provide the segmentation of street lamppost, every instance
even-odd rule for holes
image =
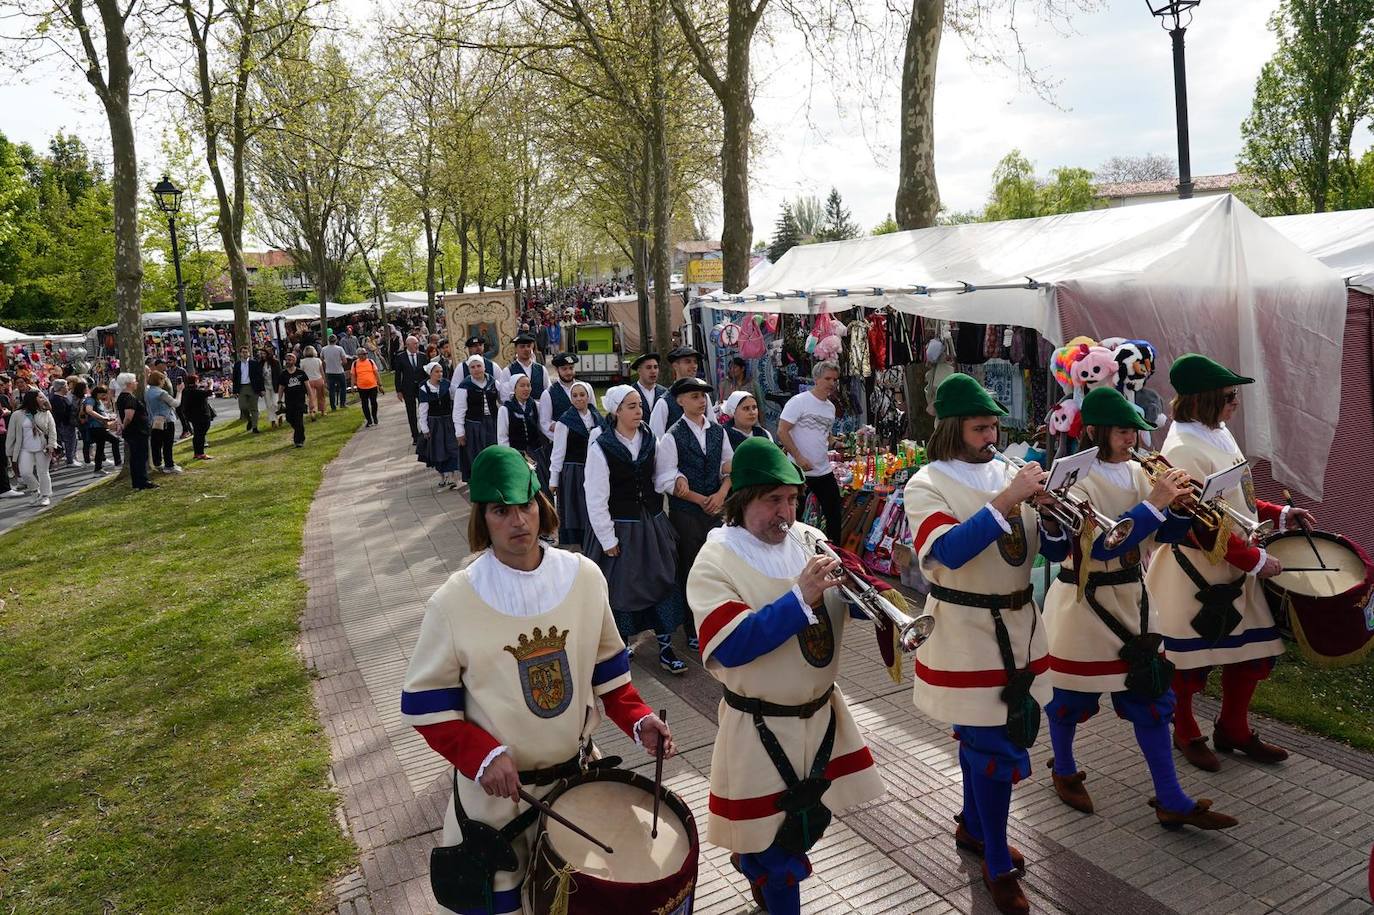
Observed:
[[[182,278],[176,227],[176,216],[178,212],[183,191],[173,184],[165,173],[161,180],[152,190],[158,209],[167,216],[171,242],[176,282],[177,301],[181,317],[185,355],[185,371],[190,373],[195,371],[192,345],[185,299],[185,284]]]
[[[1150,12],[1161,20],[1161,26],[1168,31],[1172,39],[1177,131],[1179,176],[1178,193],[1179,199],[1189,199],[1194,195],[1191,174],[1184,39],[1186,28],[1192,23],[1192,10],[1200,4],[1201,0],[1146,0]]]

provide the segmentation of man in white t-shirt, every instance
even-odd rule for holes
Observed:
[[[804,473],[807,491],[816,495],[825,517],[825,529],[828,540],[838,545],[841,539],[842,499],[829,457],[830,433],[836,417],[836,409],[830,398],[838,385],[839,367],[834,361],[820,361],[813,366],[814,385],[810,390],[793,396],[785,404],[781,414],[778,431],[779,443]]]

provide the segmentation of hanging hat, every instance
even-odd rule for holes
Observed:
[[[1002,416],[1008,413],[1005,407],[998,403],[977,380],[966,374],[955,372],[941,382],[936,391],[935,406],[937,418],[976,416]]]
[[[659,354],[656,352],[647,352],[638,356],[631,362],[630,366],[631,370],[637,370],[640,365],[646,361],[651,359],[657,361],[661,361]]]
[[[535,471],[518,451],[507,446],[494,445],[483,449],[473,461],[469,486],[469,500],[474,503],[497,503],[509,505],[522,505],[531,501],[540,489],[540,484]]]
[[[1148,431],[1153,430],[1157,427],[1145,420],[1130,402],[1115,388],[1107,387],[1100,387],[1089,391],[1082,402],[1080,414],[1083,425],[1093,425],[1136,428]]]
[[[479,336],[471,336],[466,341],[465,346],[469,348],[485,344],[485,340]]]
[[[740,403],[747,397],[754,397],[754,394],[748,391],[739,390],[733,393],[726,400],[721,408],[721,413],[728,418],[732,419]]]
[[[670,351],[667,358],[669,362],[674,362],[680,359],[689,358],[695,358],[700,361],[703,357],[701,353],[689,346],[680,346]]]
[[[604,407],[607,413],[613,413],[617,411],[621,403],[627,395],[634,392],[633,386],[621,384],[609,388],[603,396],[602,401]]]
[[[529,344],[535,344],[535,338],[528,333],[522,332],[515,337],[513,341],[514,345]]]
[[[1171,384],[1178,394],[1198,394],[1227,387],[1254,383],[1254,378],[1239,376],[1219,363],[1201,354],[1187,353],[1176,359],[1171,365],[1169,375]]]
[[[735,448],[730,471],[731,488],[736,491],[742,488],[760,485],[799,485],[804,482],[801,472],[771,440],[761,437],[750,437]]]
[[[669,389],[669,395],[674,398],[680,395],[693,392],[700,392],[708,394],[712,391],[712,386],[704,380],[694,377],[676,380]]]
[[[570,366],[578,364],[578,357],[571,353],[563,352],[556,355],[552,358],[552,363],[554,367]]]

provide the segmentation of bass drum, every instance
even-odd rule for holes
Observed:
[[[1261,582],[1278,627],[1297,642],[1305,658],[1321,667],[1339,667],[1359,663],[1374,646],[1374,564],[1359,546],[1334,533],[1311,531],[1312,546],[1301,531],[1284,531],[1265,539],[1265,550],[1287,568],[1310,569],[1324,564],[1330,571],[1287,571]]]
[[[607,915],[688,915],[692,912],[698,871],[699,839],[692,811],[679,796],[663,787],[656,839],[651,837],[654,800],[654,781],[623,769],[592,770],[569,780],[544,800],[558,813],[582,827],[614,850],[609,854],[543,815],[525,883],[525,911],[534,915]]]

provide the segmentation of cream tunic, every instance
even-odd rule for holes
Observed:
[[[1063,689],[1097,693],[1124,691],[1127,663],[1119,658],[1121,642],[1102,622],[1085,600],[1078,600],[1076,585],[1065,584],[1056,578],[1051,584],[1045,600],[1044,623],[1049,633],[1050,683]],[[1113,518],[1122,516],[1148,497],[1152,487],[1138,461],[1114,465],[1097,464],[1090,475],[1072,488],[1077,494],[1089,498],[1094,507]],[[1139,635],[1142,582],[1096,587],[1095,600],[1130,632]],[[1102,561],[1086,557],[1089,573],[1113,571],[1140,564],[1143,553],[1148,553],[1156,543],[1152,535],[1119,559]],[[1152,603],[1149,618],[1150,631],[1158,631],[1158,608]],[[1061,565],[1064,570],[1075,572],[1072,556]],[[1117,476],[1130,483],[1130,488],[1121,488]]]
[[[943,587],[983,594],[1012,594],[1028,587],[1040,540],[1036,510],[1025,503],[1007,521],[1013,529],[957,570],[946,568],[929,554],[938,537],[983,509],[996,493],[974,488],[928,465],[911,478],[904,491],[904,504],[921,567],[928,580]],[[931,595],[925,607],[937,620],[932,636],[915,652],[914,703],[923,713],[946,723],[980,726],[1005,725],[1009,709],[999,696],[1008,679],[999,650],[991,610],[946,603]],[[1019,610],[1001,610],[1018,670],[1028,664],[1036,676],[1030,693],[1043,707],[1052,694],[1050,679],[1043,676],[1049,666],[1047,634],[1034,602],[1028,600]]]
[[[1283,645],[1258,579],[1223,561],[1213,565],[1202,551],[1181,545],[1182,553],[1209,583],[1227,583],[1243,578],[1242,593],[1233,606],[1242,614],[1242,621],[1214,647],[1207,644],[1190,624],[1202,605],[1196,597],[1197,588],[1179,565],[1169,547],[1156,550],[1145,583],[1159,611],[1159,624],[1169,659],[1182,670],[1282,655]],[[1175,423],[1170,429],[1161,452],[1173,465],[1188,472],[1197,480],[1246,460],[1228,434],[1202,435],[1189,428],[1193,424]],[[1253,520],[1257,518],[1253,485],[1248,467],[1242,484],[1224,493],[1223,498],[1234,508]]]
[[[523,617],[510,617],[482,599],[471,580],[472,565],[452,575],[429,602],[403,689],[410,695],[457,695],[456,707],[425,714],[402,715],[407,724],[418,725],[465,719],[483,728],[508,749],[519,770],[551,766],[570,759],[601,720],[594,699],[630,681],[628,665],[620,663],[625,649],[611,614],[605,581],[596,565],[579,554],[577,574],[563,599],[545,612]],[[466,815],[500,829],[528,805],[488,796],[478,783],[457,773],[457,790]],[[520,867],[514,872],[497,872],[495,891],[515,889],[523,879],[537,823],[513,840]],[[442,845],[457,845],[462,837],[451,802],[446,807]],[[556,785],[525,788],[541,798]]]
[[[823,608],[813,611],[819,621],[766,654],[738,667],[726,667],[713,657],[714,650],[754,611],[788,594],[806,557],[789,540],[778,550],[748,548],[726,539],[747,532],[730,528],[714,531],[699,553],[687,580],[687,599],[696,619],[706,670],[734,693],[783,705],[799,705],[815,699],[836,681],[840,660],[840,647],[849,607],[833,590],[827,592]],[[718,708],[718,731],[712,756],[708,841],[735,852],[756,853],[769,848],[783,819],[774,802],[786,785],[761,743],[751,716],[729,706],[722,700]],[[881,796],[885,787],[838,687],[830,697],[829,714],[822,708],[809,718],[767,717],[765,722],[777,738],[799,778],[806,778],[833,714],[837,726],[826,776],[833,780],[822,800],[834,813]],[[821,533],[798,522],[796,529],[824,539]],[[786,555],[790,548],[798,551],[790,563]]]

